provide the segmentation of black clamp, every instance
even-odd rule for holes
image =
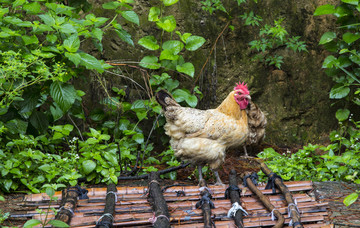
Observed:
[[[228,185],[230,186],[226,189],[225,194],[225,198],[228,199],[230,198],[230,191],[237,191],[239,194],[240,196],[241,190],[238,186],[234,185]]]
[[[257,173],[255,172],[252,173],[248,175],[244,176],[243,181],[244,188],[245,187],[247,187],[247,181],[246,183],[247,178],[251,178],[250,179],[254,184],[256,187],[258,184],[257,182],[258,178],[259,178]]]
[[[70,191],[77,192],[78,194],[78,198],[81,199],[89,199],[88,194],[87,196],[88,190],[77,185],[78,186],[69,187],[67,190],[67,192],[72,192]]]
[[[215,208],[214,204],[211,200],[212,198],[211,194],[207,191],[206,191],[202,193],[202,195],[201,199],[197,202],[195,206],[196,208],[200,208],[202,207],[204,203],[209,203],[211,209]]]
[[[267,184],[265,188],[266,189],[272,189],[272,192],[273,194],[276,193],[275,179],[278,178],[282,181],[280,182],[283,182],[283,180],[280,176],[275,173],[273,173],[273,172],[269,174],[269,176]]]

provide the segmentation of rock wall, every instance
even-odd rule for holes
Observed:
[[[184,77],[174,73],[173,76],[186,85],[190,90],[195,81],[205,95],[198,107],[203,108],[215,107],[223,100],[238,81],[244,81],[248,83],[253,100],[267,113],[268,122],[267,133],[265,141],[272,144],[282,145],[305,144],[309,142],[318,142],[332,130],[336,127],[335,108],[331,108],[328,93],[332,84],[331,79],[326,76],[322,68],[322,61],[328,55],[317,43],[324,32],[335,28],[334,19],[330,16],[313,17],[313,13],[318,5],[334,2],[330,0],[298,0],[294,1],[272,0],[259,0],[257,4],[250,2],[246,8],[239,8],[234,0],[223,0],[224,4],[233,18],[231,23],[234,27],[233,31],[228,29],[220,36],[213,52],[209,55],[211,49],[227,22],[226,15],[220,12],[210,15],[201,9],[200,1],[190,0],[181,0],[176,4],[167,8],[166,14],[174,14],[177,20],[177,30],[202,36],[207,40],[202,49],[195,52],[186,54],[186,59],[192,61],[196,69],[195,78]],[[250,50],[248,43],[258,37],[258,29],[243,25],[243,21],[237,16],[251,9],[265,20],[261,24],[271,24],[273,20],[281,17],[285,18],[283,24],[291,36],[301,36],[301,40],[306,41],[308,52],[296,53],[284,48],[278,48],[275,53],[284,57],[284,63],[280,70],[253,61],[254,51]],[[140,27],[130,24],[124,24],[133,36],[135,47],[131,47],[119,39],[115,33],[110,33],[105,37],[103,59],[112,60],[139,62],[147,53],[136,41],[146,35],[153,35],[158,38],[161,36],[161,31],[151,22],[146,21],[149,9],[156,1],[138,0],[134,9],[140,16]],[[100,17],[103,12],[99,6],[102,1],[96,1],[94,12]],[[141,78],[139,71],[132,71],[130,75]],[[205,67],[201,75],[200,70],[209,56],[209,62]],[[113,83],[121,83],[108,76],[108,78]]]

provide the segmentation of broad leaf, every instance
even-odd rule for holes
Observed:
[[[338,63],[337,59],[335,59],[337,58],[331,55],[330,55],[328,56],[327,56],[323,63],[322,68],[331,68]]]
[[[176,27],[176,21],[173,15],[169,15],[171,16],[167,16],[162,18],[156,23],[158,27],[168,32],[172,32]]]
[[[77,34],[75,34],[69,37],[65,40],[63,46],[64,44],[65,49],[70,52],[75,52],[79,49],[80,45],[80,40]]]
[[[76,33],[77,33],[77,31],[75,27],[69,23],[64,23],[66,24],[62,24],[60,28],[60,32],[67,34]]]
[[[51,220],[47,223],[53,226],[54,227],[70,227],[68,224],[62,221],[58,220]]]
[[[358,5],[359,1],[360,0],[341,0],[342,2],[354,5]]]
[[[121,14],[126,20],[136,24],[139,25],[139,18],[137,14],[133,11],[122,11]]]
[[[121,3],[116,1],[110,1],[112,2],[105,3],[101,6],[105,9],[115,9],[121,5]]]
[[[133,39],[132,41],[131,36],[126,30],[122,29],[117,29],[115,30],[118,35],[122,40],[131,45],[134,46]]]
[[[70,109],[70,108],[74,102],[76,97],[76,91],[72,85],[60,83],[61,82],[56,81],[51,84],[50,89],[50,94],[53,99],[61,109],[64,113],[65,112]]]
[[[144,135],[140,133],[135,133],[137,134],[133,135],[132,139],[138,143],[138,144],[142,144],[144,141]]]
[[[14,8],[18,6],[22,5],[27,1],[25,0],[16,0],[13,2],[13,6]]]
[[[104,152],[104,155],[105,159],[109,161],[109,162],[115,166],[119,165],[118,164],[118,161],[116,155],[114,153],[108,152]]]
[[[102,63],[97,59],[93,56],[82,52],[78,54],[81,56],[81,64],[86,67],[86,68],[91,70],[92,69],[96,70],[101,73],[105,70],[104,69]]]
[[[359,33],[353,34],[355,33],[346,32],[343,36],[343,40],[347,43],[349,44],[354,42],[360,38],[360,34]]]
[[[39,15],[39,17],[43,20],[46,25],[51,26],[55,25],[55,20],[49,13],[47,14]]]
[[[159,58],[161,59],[159,60],[165,60],[163,59],[170,60],[176,60],[180,57],[176,54],[175,55],[173,50],[171,50],[166,49],[162,51]]]
[[[158,58],[155,56],[146,56],[141,60],[139,65],[146,68],[153,69],[159,69],[161,65],[160,64],[159,62],[158,64]]]
[[[163,0],[163,2],[165,6],[169,6],[174,4],[178,2],[180,0]]]
[[[315,16],[323,15],[327,14],[331,14],[335,13],[335,7],[334,5],[326,4],[327,5],[322,5],[316,8],[315,12],[314,13]]]
[[[38,44],[39,42],[38,38],[34,35],[33,36],[29,36],[25,35],[21,37],[23,40],[25,44],[25,45],[34,44]]]
[[[194,76],[195,69],[192,63],[188,62],[185,63],[181,65],[177,65],[176,68],[176,70],[179,72],[184,73],[192,77]]]
[[[355,202],[358,198],[358,193],[354,192],[352,193],[346,197],[345,198],[343,202],[346,206],[349,206]]]
[[[149,21],[153,21],[154,22],[159,21],[160,9],[157,7],[151,7],[149,12],[148,19]]]
[[[190,51],[194,51],[201,47],[205,42],[206,41],[203,37],[197,36],[191,36],[186,39],[186,44],[185,48]]]
[[[96,163],[94,161],[90,160],[86,160],[82,162],[82,166],[84,171],[86,175],[92,172],[96,167]]]
[[[146,36],[142,38],[137,42],[140,44],[140,45],[150,50],[155,50],[159,49],[160,46],[157,43],[157,41],[155,37],[153,36]]]
[[[28,220],[23,226],[23,228],[31,228],[40,224],[41,224],[41,221],[36,219],[30,219],[32,220]]]
[[[171,50],[175,56],[177,54],[183,49],[184,45],[182,42],[175,40],[171,40],[164,42],[162,46],[163,49]]]
[[[341,86],[339,87],[333,88],[331,89],[329,97],[332,99],[340,99],[345,97],[349,94],[350,90],[350,88],[349,87]]]
[[[186,102],[189,106],[194,108],[195,107],[196,107],[198,100],[196,96],[195,95],[192,95],[188,96],[185,100]]]
[[[24,10],[28,12],[26,13],[33,14],[37,14],[41,12],[41,5],[37,2],[33,2],[31,3],[25,4],[23,7]]]
[[[47,117],[44,113],[45,112],[35,111],[34,111],[30,117],[30,123],[41,133],[45,133],[49,126],[48,118]]]
[[[336,117],[339,121],[343,121],[347,119],[349,117],[350,113],[351,112],[347,109],[338,109],[336,113]]]
[[[333,32],[327,32],[323,34],[319,42],[319,44],[325,44],[330,42],[336,38],[336,34]]]
[[[74,66],[78,66],[78,65],[81,61],[81,57],[79,53],[75,53],[65,52],[65,56],[71,61],[76,65]]]

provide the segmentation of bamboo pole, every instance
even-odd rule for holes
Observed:
[[[59,220],[64,222],[68,224],[70,224],[72,216],[74,215],[75,207],[76,209],[79,194],[78,189],[77,187],[69,187],[69,188],[62,191],[62,199],[59,211],[55,217],[56,220]]]
[[[231,203],[233,206],[231,210],[234,208],[236,210],[234,215],[233,216],[234,222],[235,220],[235,224],[238,228],[242,228],[244,227],[243,220],[243,213],[245,213],[241,210],[240,191],[242,191],[238,187],[237,174],[235,170],[233,168],[230,172],[229,177],[229,188],[225,191],[228,191],[228,196],[230,197]],[[238,204],[240,207],[237,207]]]
[[[156,172],[151,172],[149,176],[149,187],[148,192],[149,190],[148,200],[149,202],[152,206],[154,213],[154,217],[149,219],[149,221],[154,224],[152,225],[155,227],[167,227],[165,228],[170,227],[170,213],[169,213],[167,205],[161,190],[159,182],[158,183],[159,178],[159,174]]]
[[[248,176],[252,173],[246,171],[244,181],[246,181],[247,186],[255,195],[259,197],[259,198],[266,208],[268,210],[275,215],[278,219],[277,223],[272,227],[274,228],[281,228],[283,225],[285,220],[282,214],[273,206],[268,198],[257,189],[255,185],[249,177],[246,176]]]
[[[104,210],[104,214],[100,217],[98,221],[97,220],[96,228],[105,228],[112,227],[113,225],[115,213],[115,208],[117,200],[117,192],[116,185],[114,184],[109,184],[107,188],[106,202]]]
[[[275,173],[274,173],[269,169],[265,163],[261,162],[260,165],[262,171],[268,176],[268,177],[270,181],[273,177],[275,183],[285,197],[286,201],[288,204],[288,212],[290,217],[291,215],[292,221],[291,219],[294,228],[303,228],[303,225],[301,224],[301,220],[298,208],[289,190],[285,185],[280,177],[275,176]]]
[[[197,208],[201,208],[203,217],[204,224],[204,228],[211,228],[213,225],[213,223],[211,219],[211,209],[214,208],[215,208],[213,203],[211,202],[212,196],[207,187],[206,184],[205,180],[203,180],[199,183],[200,189],[200,194],[201,198],[199,202],[194,206]]]

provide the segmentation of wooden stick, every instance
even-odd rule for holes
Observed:
[[[246,183],[248,188],[256,195],[257,195],[268,211],[269,210],[272,214],[273,212],[278,219],[277,223],[272,227],[276,228],[282,228],[285,220],[282,214],[273,206],[268,198],[268,197],[261,193],[262,192],[258,190],[255,185],[250,178],[245,178]],[[245,175],[245,177],[251,174],[250,172],[246,172]]]
[[[201,198],[199,202],[194,206],[197,208],[201,208],[202,210],[203,219],[204,223],[204,228],[211,228],[213,225],[213,223],[211,219],[211,208],[215,208],[213,203],[211,201],[212,196],[209,190],[209,188],[207,188],[205,180],[202,180],[199,184],[201,191],[200,189],[200,194]]]
[[[281,178],[275,176],[275,183],[285,197],[286,200],[288,204],[288,207],[289,213],[292,219],[292,224],[294,224],[294,228],[303,228],[303,225],[301,224],[301,220],[299,212],[294,200],[288,188],[286,187]],[[270,180],[274,174],[267,166],[265,163],[261,162],[260,165],[261,169],[269,178]]]
[[[238,191],[242,191],[236,186],[238,186],[237,175],[236,171],[233,168],[230,172],[229,179],[229,191],[229,195],[231,202],[232,206],[233,205],[236,203],[241,206],[240,196],[240,192]],[[242,228],[244,227],[243,220],[243,211],[241,210],[237,210],[235,213],[234,218],[233,216],[236,225],[238,228]],[[234,189],[230,187],[234,186],[238,188],[236,189]]]
[[[149,221],[154,224],[152,225],[155,227],[170,227],[170,213],[169,213],[167,205],[161,190],[159,182],[158,183],[159,178],[159,174],[156,172],[151,172],[149,176],[149,187],[148,192],[149,190],[148,200],[149,202],[152,206],[154,213],[154,217],[149,219]]]
[[[117,192],[116,185],[114,184],[109,184],[107,188],[106,202],[104,210],[104,213],[97,222],[96,227],[97,228],[105,228],[112,227],[113,225],[115,213],[115,207],[117,200]]]
[[[77,188],[78,187],[69,187],[69,188],[62,191],[62,200],[61,202],[59,211],[54,219],[62,221],[68,224],[70,224],[72,216],[74,215],[75,207],[76,209],[79,194]]]

